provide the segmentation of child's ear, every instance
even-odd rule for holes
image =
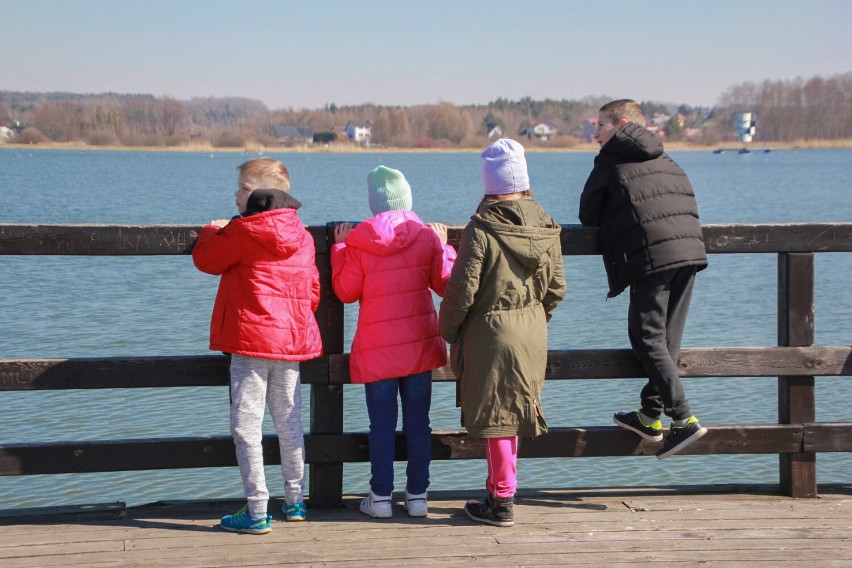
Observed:
[[[625,118],[621,118],[619,121],[619,126],[623,126],[629,123],[629,121]]]

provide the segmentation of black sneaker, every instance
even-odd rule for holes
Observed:
[[[475,521],[499,527],[509,527],[514,525],[513,516],[514,497],[502,498],[495,498],[489,493],[484,501],[468,501],[464,507],[465,512],[469,518]]]
[[[619,412],[615,413],[613,417],[614,424],[631,431],[637,434],[645,440],[657,442],[663,440],[663,433],[662,424],[659,419],[649,424],[645,424],[642,420],[639,411],[628,412],[630,413]]]
[[[680,427],[672,425],[669,433],[664,442],[662,447],[656,454],[658,460],[664,459],[681,451],[703,436],[707,433],[707,429],[699,424],[698,418],[691,415],[686,425]]]

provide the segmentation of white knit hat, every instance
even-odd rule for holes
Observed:
[[[523,146],[514,140],[502,138],[497,140],[486,148],[481,155],[483,159],[482,180],[485,195],[509,194],[529,190],[530,186]]]

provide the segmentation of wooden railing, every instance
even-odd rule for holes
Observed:
[[[703,228],[708,253],[769,253],[778,255],[778,347],[682,349],[678,367],[683,377],[778,377],[778,424],[715,426],[684,454],[778,454],[780,491],[795,497],[816,497],[816,452],[852,452],[852,423],[815,423],[814,383],[817,376],[852,376],[852,346],[814,346],[814,253],[852,252],[852,223],[708,225]],[[331,224],[309,228],[315,240],[323,296],[317,313],[326,355],[301,365],[302,381],[311,386],[310,431],[306,435],[306,460],[310,465],[308,490],[313,507],[339,505],[342,496],[343,463],[368,461],[367,434],[343,432],[343,387],[349,383],[348,357],[345,353],[343,306],[332,292],[329,244],[333,239]],[[233,466],[237,464],[230,436],[67,442],[20,443],[0,445],[0,475],[18,475]],[[42,359],[0,359],[0,391],[218,386],[228,385],[227,359],[222,355],[185,357]],[[0,225],[0,255],[178,255],[190,253],[200,227],[176,225]],[[659,444],[645,442],[617,427],[563,427],[552,427],[547,435],[521,445],[520,458],[644,455],[655,452]],[[629,350],[549,350],[547,380],[582,380],[643,377],[644,371]],[[432,438],[432,455],[435,460],[484,458],[483,443],[461,431],[434,431]],[[598,255],[595,229],[563,225],[562,244],[564,255]],[[280,460],[274,435],[263,437],[266,463]],[[448,366],[433,373],[436,381],[454,381]],[[450,243],[457,244],[462,228],[450,227]],[[404,444],[398,444],[396,459],[405,459]]]

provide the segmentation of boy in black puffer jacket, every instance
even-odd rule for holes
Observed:
[[[616,424],[650,441],[664,440],[660,417],[663,412],[673,420],[670,431],[657,455],[658,460],[678,453],[708,432],[692,414],[677,369],[677,362],[696,273],[708,265],[694,193],[686,174],[664,151],[661,141],[645,127],[645,117],[638,102],[626,99],[609,102],[600,109],[595,137],[602,147],[580,198],[579,218],[583,225],[599,227],[599,240],[609,283],[609,297],[614,297],[629,287],[628,333],[634,354],[644,365],[650,380],[641,391],[641,409],[630,413],[618,412],[613,417]]]

